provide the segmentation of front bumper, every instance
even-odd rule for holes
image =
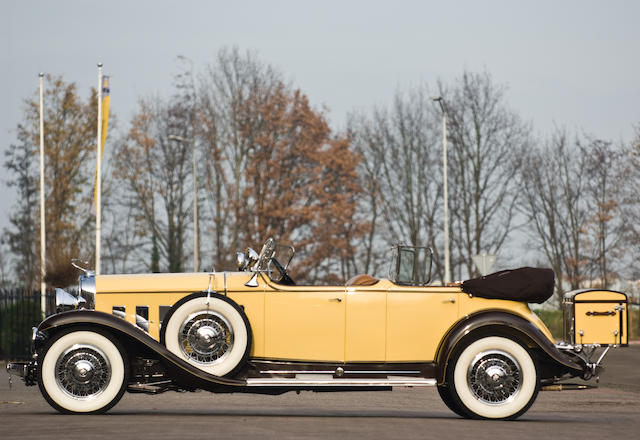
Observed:
[[[31,386],[37,384],[37,371],[38,351],[42,344],[46,339],[46,335],[39,331],[37,327],[32,327],[31,350],[33,361],[19,361],[7,362],[6,369],[10,377],[15,375],[16,376],[21,377],[27,386]]]
[[[36,374],[37,368],[36,361],[17,361],[15,362],[8,362],[6,366],[6,370],[10,376],[14,376],[13,375],[21,377],[27,386],[31,386],[37,384],[36,378]]]

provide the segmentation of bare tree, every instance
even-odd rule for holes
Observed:
[[[373,124],[362,115],[350,114],[348,125],[348,135],[351,142],[362,158],[358,171],[358,180],[362,189],[363,197],[357,205],[355,214],[369,225],[357,247],[361,250],[353,256],[354,266],[357,272],[376,274],[384,263],[384,257],[389,245],[380,238],[379,224],[382,220],[380,211],[384,202],[381,186],[381,170],[378,164],[381,159],[375,156],[373,145],[381,144],[382,140],[376,137],[373,131]]]
[[[622,217],[624,222],[625,230],[625,241],[630,252],[626,260],[628,265],[627,272],[629,277],[633,279],[640,279],[640,267],[637,263],[640,259],[640,147],[640,123],[635,126],[635,138],[625,152],[624,157],[625,168],[624,181],[620,185],[623,192]]]
[[[246,206],[243,194],[247,185],[245,171],[247,166],[249,151],[256,136],[251,132],[260,130],[260,115],[252,110],[265,103],[282,83],[281,75],[271,67],[260,62],[254,54],[249,52],[242,54],[238,48],[220,50],[216,62],[206,67],[205,72],[199,76],[198,93],[198,130],[204,162],[207,192],[205,206],[209,210],[211,221],[210,231],[214,238],[213,263],[216,267],[231,267],[233,251],[247,245],[246,237],[241,236],[243,227],[241,221],[242,211]]]
[[[136,219],[137,213],[135,207],[135,203],[126,204],[121,201],[112,209],[103,209],[105,229],[104,239],[105,249],[102,259],[106,267],[104,268],[106,273],[124,273],[135,272],[139,267],[134,260],[140,244],[138,235],[136,232]],[[147,268],[158,273],[159,267],[152,264]]]
[[[630,172],[624,162],[624,152],[619,148],[615,148],[611,142],[606,141],[587,136],[584,141],[578,142],[581,153],[586,159],[586,167],[583,171],[588,174],[587,188],[589,218],[586,227],[586,244],[590,265],[590,279],[594,282],[594,286],[606,288],[610,287],[612,280],[619,277],[619,265],[624,255],[624,238],[627,222],[623,215],[623,201],[625,184],[629,182]]]
[[[436,277],[442,278],[442,263],[439,257],[437,237],[441,228],[437,220],[441,207],[442,196],[441,171],[439,149],[440,135],[438,131],[439,116],[431,102],[426,88],[419,88],[406,95],[397,92],[391,109],[376,108],[370,118],[351,114],[349,122],[349,132],[353,143],[362,157],[361,176],[366,195],[361,204],[360,210],[371,213],[369,232],[364,237],[364,271],[375,270],[381,266],[383,253],[391,243],[403,242],[407,244],[432,246],[436,254],[434,258]]]
[[[9,269],[8,264],[9,262],[7,256],[10,252],[6,252],[6,243],[0,240],[0,290],[9,287],[12,283],[12,279],[8,275]]]
[[[558,129],[546,142],[544,146],[530,149],[525,156],[526,166],[522,167],[520,177],[520,190],[523,196],[521,201],[523,211],[527,217],[529,226],[528,230],[536,247],[543,251],[557,278],[557,302],[561,304],[565,282],[573,289],[578,288],[583,280],[584,272],[587,262],[583,248],[585,227],[589,214],[585,205],[587,177],[583,171],[587,166],[587,161],[577,148],[568,141],[566,132]]]
[[[516,177],[521,164],[522,153],[530,142],[530,126],[522,122],[516,113],[508,108],[505,102],[505,87],[494,84],[490,74],[465,72],[450,88],[440,85],[440,94],[447,99],[448,131],[450,144],[449,181],[450,194],[449,199],[452,218],[452,242],[457,250],[457,259],[452,262],[458,269],[458,276],[475,274],[472,258],[473,254],[488,253],[498,254],[514,227],[514,216],[518,197]]]
[[[16,206],[9,216],[10,227],[4,230],[3,240],[14,257],[14,271],[17,279],[22,281],[27,288],[34,288],[38,285],[40,265],[37,254],[39,236],[38,227],[38,212],[33,206],[38,206],[37,177],[38,172],[35,164],[32,144],[27,140],[25,131],[20,131],[18,136],[20,144],[11,146],[5,153],[6,160],[5,167],[14,177],[8,181],[8,185],[16,187],[18,194]]]
[[[192,174],[191,165],[192,144],[171,139],[170,136],[179,136],[183,139],[193,139],[193,127],[190,123],[189,111],[184,101],[174,99],[170,104],[163,102],[160,98],[141,100],[138,112],[133,118],[129,132],[125,140],[120,143],[115,154],[115,177],[125,183],[125,206],[131,207],[137,223],[137,234],[143,241],[144,249],[142,257],[151,264],[152,247],[156,240],[160,255],[170,273],[183,271],[185,257],[184,243],[191,212],[189,200]]]

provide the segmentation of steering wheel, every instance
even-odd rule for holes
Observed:
[[[293,280],[289,275],[287,271],[275,257],[271,257],[271,261],[278,271],[280,275],[280,279],[277,281],[279,284],[288,285],[294,285],[296,284]]]

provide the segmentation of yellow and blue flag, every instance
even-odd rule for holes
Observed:
[[[109,115],[110,91],[110,85],[109,76],[102,76],[102,104],[101,127],[101,136],[100,157],[99,159],[101,162],[102,158],[107,134]],[[97,169],[96,174],[94,181],[94,210],[96,209],[97,197]]]

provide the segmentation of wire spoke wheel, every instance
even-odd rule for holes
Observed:
[[[72,328],[58,333],[49,340],[41,353],[41,361],[38,365],[39,387],[44,397],[51,406],[63,413],[102,413],[114,406],[120,399],[125,391],[129,374],[128,357],[124,349],[114,336],[106,332],[79,328]]]
[[[223,362],[232,350],[234,341],[234,335],[232,327],[225,317],[215,312],[206,310],[198,312],[192,314],[185,319],[180,328],[178,338],[179,344],[183,353],[189,358],[200,364],[211,364]]]
[[[90,345],[74,345],[60,355],[56,363],[55,372],[58,385],[71,396],[78,399],[89,399],[103,392],[106,388],[111,378],[111,367],[109,361],[101,350],[94,346]]]
[[[185,297],[176,303],[165,318],[166,323],[161,330],[160,340],[174,354],[205,372],[218,376],[230,375],[242,368],[249,355],[251,344],[251,335],[249,322],[242,308],[231,299],[216,293],[200,292]]]
[[[491,351],[478,354],[470,366],[467,377],[469,387],[475,396],[480,400],[489,404],[501,404],[513,399],[519,391],[521,387],[522,373],[519,364],[509,354],[502,351]]]
[[[458,409],[468,417],[492,419],[515,419],[528,410],[535,400],[539,389],[539,378],[535,362],[528,350],[515,340],[499,336],[490,336],[481,338],[461,347],[459,352],[453,357],[451,366],[447,370],[447,383],[450,391],[449,395],[451,399],[449,408]]]

